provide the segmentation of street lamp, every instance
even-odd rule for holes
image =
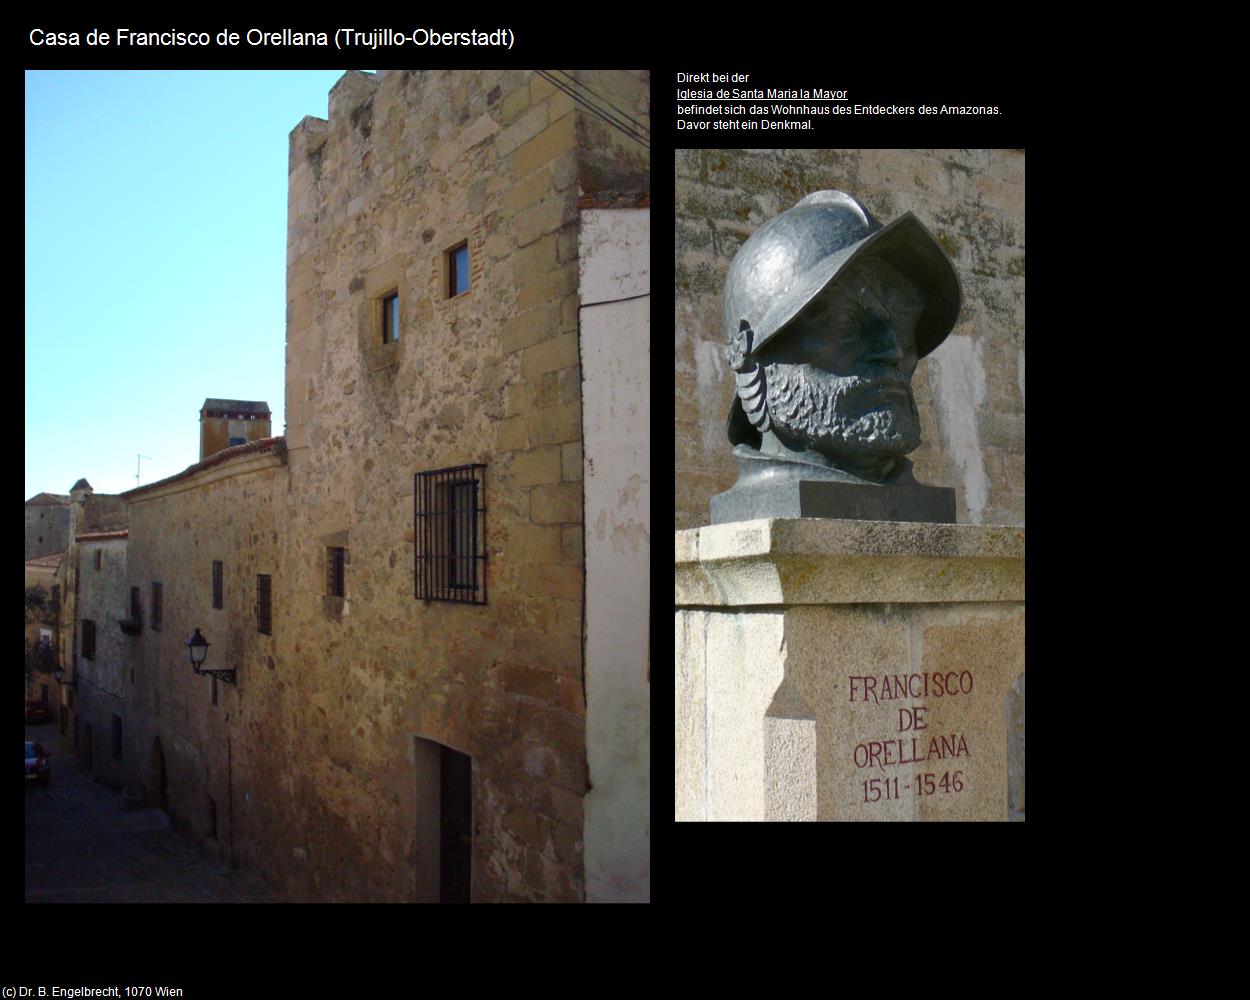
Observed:
[[[67,685],[75,689],[78,687],[78,679],[76,675],[72,677],[69,681],[65,680],[66,671],[63,667],[58,665],[52,672],[54,678],[57,683],[61,685]]]
[[[236,684],[236,669],[220,670],[202,668],[208,648],[210,644],[202,635],[198,626],[192,636],[186,641],[193,670],[198,675],[210,675],[232,685]]]

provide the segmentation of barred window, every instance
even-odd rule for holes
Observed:
[[[159,631],[161,627],[163,611],[163,590],[161,582],[152,582],[151,613],[151,629]]]
[[[81,654],[83,658],[94,660],[96,649],[96,627],[94,621],[84,619],[81,623]]]
[[[213,595],[212,602],[213,609],[221,609],[223,606],[223,563],[220,561],[213,561],[212,566]]]
[[[416,474],[415,484],[416,596],[420,599],[479,604],[486,604],[486,578],[484,464],[473,464]]]
[[[334,597],[345,597],[345,569],[347,562],[347,549],[342,547],[327,547],[327,595]]]
[[[257,596],[256,600],[257,632],[265,634],[272,634],[271,575],[257,574]]]

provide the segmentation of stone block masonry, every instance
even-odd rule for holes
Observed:
[[[468,844],[466,893],[474,901],[582,901],[586,895],[583,798],[587,790],[583,532],[582,362],[578,339],[580,194],[599,182],[642,191],[650,181],[635,154],[605,140],[566,95],[525,71],[347,73],[330,93],[328,120],[305,118],[290,134],[288,206],[285,449],[190,474],[178,484],[134,491],[136,585],[163,572],[169,635],[212,626],[211,658],[238,668],[238,686],[219,685],[212,704],[209,679],[175,671],[168,639],[150,639],[143,702],[156,723],[142,732],[135,778],[152,788],[158,756],[166,760],[171,804],[203,836],[210,797],[224,851],[265,873],[285,898],[324,901],[423,901],[440,899],[450,875],[432,810],[447,807],[450,782],[467,781],[460,836]],[[479,497],[485,502],[485,605],[416,600],[414,478],[420,472],[484,463]],[[212,552],[226,565],[226,613],[203,606],[202,573]],[[617,102],[644,113],[647,75],[609,72]],[[256,575],[272,575],[273,632],[255,632]],[[398,336],[383,340],[382,301],[398,295]],[[453,288],[456,250],[467,246],[468,289]]]

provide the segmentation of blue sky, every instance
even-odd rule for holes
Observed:
[[[306,114],[326,118],[328,93],[343,71],[171,72],[27,72],[25,76],[25,498],[42,491],[65,493],[82,476],[99,492],[114,493],[135,487],[136,456],[142,453],[141,484],[172,475],[198,460],[199,410],[206,396],[268,401],[273,413],[273,432],[283,433],[287,149],[289,133]]]

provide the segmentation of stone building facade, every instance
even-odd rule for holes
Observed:
[[[25,558],[27,562],[45,556],[65,551],[68,543],[70,500],[69,496],[42,492],[25,502]]]
[[[76,608],[77,624],[74,670],[76,700],[70,722],[72,742],[82,767],[110,786],[120,788],[123,782],[123,745],[130,666],[128,637],[121,627],[131,612],[126,584],[127,530],[78,534],[75,548],[78,564]]]
[[[721,306],[725,277],[736,251],[753,231],[812,191],[838,189],[859,198],[877,218],[887,223],[911,209],[945,249],[959,274],[964,299],[959,322],[947,340],[918,366],[913,384],[925,440],[912,456],[918,481],[957,488],[957,519],[962,523],[1024,525],[1025,156],[1023,150],[795,150],[678,150],[676,154],[676,529],[706,525],[710,496],[731,486],[737,475],[724,429],[735,382],[722,357]]]
[[[263,401],[254,401],[210,398],[205,400],[200,412],[200,460],[219,451],[271,437],[271,412],[267,403]]]
[[[287,898],[326,901],[568,901],[649,898],[649,686],[646,602],[626,601],[612,623],[587,613],[587,555],[602,552],[603,587],[648,592],[647,453],[616,434],[598,436],[605,414],[584,412],[584,386],[610,382],[617,390],[615,422],[646,440],[648,329],[648,163],[646,149],[607,126],[536,72],[348,72],[330,93],[328,120],[305,118],[290,135],[285,436],[224,449],[175,477],[130,491],[129,587],[161,585],[163,625],[133,639],[133,709],[126,722],[127,779],[233,862],[258,867]],[[597,72],[574,75],[635,118],[648,116],[646,73]],[[208,667],[237,670],[234,685],[192,673],[185,644],[194,627],[209,641]],[[424,599],[427,573],[453,558],[455,588],[486,603]],[[418,518],[418,510],[471,486],[481,515]],[[627,497],[599,485],[608,471],[633,489]],[[635,653],[604,649],[610,627]],[[592,420],[596,453],[585,448]],[[438,481],[422,474],[459,469]]]

